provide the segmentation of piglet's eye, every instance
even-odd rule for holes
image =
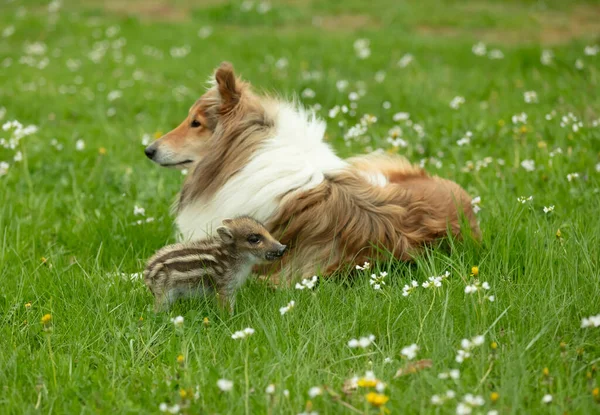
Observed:
[[[256,234],[251,234],[253,235],[248,236],[247,241],[252,244],[256,244],[260,242],[261,240],[261,236]]]
[[[200,121],[196,120],[193,120],[190,125],[191,125],[192,128],[196,128],[201,126],[201,125]]]

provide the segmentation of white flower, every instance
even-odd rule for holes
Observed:
[[[600,51],[600,47],[599,45],[596,45],[592,46],[586,46],[584,49],[584,54],[588,56],[593,56],[597,55]]]
[[[12,36],[12,33],[13,35],[15,31],[15,27],[12,25],[10,25],[3,29],[2,33],[2,37],[6,38]]]
[[[370,46],[370,41],[367,39],[357,39],[354,43],[354,47],[356,55],[359,59],[365,59],[369,57],[371,53]]]
[[[349,83],[347,80],[338,80],[336,83],[336,87],[340,93],[341,92],[342,92],[348,87]]]
[[[420,347],[416,344],[412,344],[410,345],[405,347],[401,349],[401,354],[407,358],[409,360],[411,360],[415,358]]]
[[[526,196],[521,196],[517,198],[517,201],[522,204],[524,204],[528,202],[533,200],[533,196],[525,197]]]
[[[359,270],[368,270],[370,267],[370,263],[368,262],[364,262],[364,264],[362,266],[358,265],[356,265],[356,269]]]
[[[351,348],[359,348],[357,347],[363,348],[363,349],[368,347],[374,342],[375,338],[375,336],[371,334],[367,337],[361,337],[358,339],[352,339],[348,342],[348,346]]]
[[[286,398],[289,397],[289,391],[290,390],[286,389],[284,391],[283,389],[283,394]]]
[[[414,58],[412,54],[408,53],[404,55],[403,55],[397,64],[400,68],[404,68],[411,64],[413,62]]]
[[[579,178],[579,173],[571,173],[567,175],[567,180],[570,182],[578,178]]]
[[[393,361],[393,359],[389,357],[387,357],[384,359],[384,363],[392,363]]]
[[[481,208],[479,205],[481,201],[481,197],[480,196],[476,196],[471,200],[471,204],[473,211],[473,213],[477,214],[481,209]]]
[[[81,139],[78,139],[76,143],[76,149],[77,151],[81,151],[84,150],[85,146],[85,142]]]
[[[386,74],[386,72],[382,70],[376,72],[375,76],[375,80],[377,83],[381,83],[385,80]]]
[[[170,55],[174,58],[182,58],[188,55],[191,51],[191,47],[188,45],[184,45],[180,47],[172,47],[170,50]]]
[[[499,415],[499,414],[498,410],[491,410],[487,412],[487,415]]]
[[[0,176],[6,175],[10,166],[7,162],[2,161],[1,163],[0,161]]]
[[[436,405],[441,405],[445,402],[444,401],[441,397],[437,395],[433,395],[431,398],[431,404]]]
[[[322,390],[320,387],[316,386],[309,389],[308,394],[310,398],[314,398],[317,396],[322,395]]]
[[[483,56],[486,55],[487,49],[486,51],[486,46],[483,42],[479,42],[472,46],[472,51],[475,55],[479,56]]]
[[[596,327],[600,327],[600,314],[599,314],[595,316],[591,316],[587,318],[583,318],[582,320],[581,327],[583,328]]]
[[[504,55],[502,51],[498,49],[492,49],[488,54],[489,59],[494,60],[499,60],[504,58]]]
[[[201,39],[205,39],[209,37],[213,32],[213,30],[211,26],[203,26],[205,27],[201,27],[198,31],[197,34]]]
[[[217,381],[217,385],[220,390],[224,392],[228,392],[232,390],[234,384],[233,381],[225,379],[220,379]]]
[[[107,96],[108,101],[113,101],[117,99],[122,97],[122,91],[118,90],[112,90],[114,91],[110,91]]]
[[[231,337],[233,338],[231,339],[243,339],[252,335],[256,332],[255,331],[253,328],[248,327],[240,331],[236,331]]]
[[[578,58],[575,62],[575,68],[579,70],[582,70],[584,67],[585,66],[583,60],[579,59]]]
[[[461,363],[465,360],[471,357],[471,350],[476,347],[480,346],[484,343],[485,339],[484,335],[480,335],[472,338],[471,340],[467,339],[461,339],[461,345],[462,349],[459,349],[455,358],[455,362]],[[456,373],[457,379],[460,373]]]
[[[413,280],[412,279],[410,286],[409,285],[405,285],[403,288],[403,293],[402,295],[406,297],[411,294],[414,289],[415,289],[419,286],[417,281]]]
[[[528,117],[526,113],[522,112],[523,113],[513,115],[511,118],[513,124],[517,124],[522,123],[520,124],[525,124],[527,123],[527,119]]]
[[[441,276],[437,277],[433,276],[428,278],[428,281],[422,283],[422,287],[425,288],[430,288],[441,287],[442,283],[442,278]]]
[[[463,104],[466,102],[463,96],[456,96],[451,100],[450,104],[449,104],[451,108],[456,110],[457,109]]]
[[[456,410],[456,414],[459,415],[468,415],[472,413],[472,408],[463,403],[459,403],[457,406]]]
[[[387,272],[381,272],[379,276],[375,275],[377,274],[372,274],[370,280],[370,284],[374,289],[375,290],[380,290],[384,284],[385,286],[386,284],[384,280],[387,275]]]
[[[546,404],[550,404],[553,400],[553,396],[550,394],[545,394],[542,399],[542,403]]]
[[[410,119],[410,114],[405,112],[399,112],[395,114],[394,113],[393,120],[394,122],[405,121]]]
[[[143,217],[145,214],[145,209],[142,207],[135,205],[134,208],[134,216],[142,215]]]
[[[292,300],[286,305],[288,306],[281,307],[279,310],[281,315],[283,315],[285,314],[292,309],[295,305],[295,301],[293,300]]]
[[[181,409],[179,405],[177,404],[174,405],[169,407],[166,403],[161,403],[159,406],[160,413],[161,412],[165,413],[167,412],[173,414],[177,414],[179,413]]]
[[[537,103],[538,101],[537,93],[534,91],[525,91],[524,94],[524,99],[525,103]]]
[[[303,279],[301,283],[296,283],[295,288],[301,290],[314,288],[315,285],[318,279],[318,276],[314,276],[310,279]]]
[[[530,159],[526,159],[521,162],[521,167],[530,172],[535,170],[535,161]]]
[[[552,64],[554,56],[553,52],[551,50],[545,49],[546,50],[542,50],[542,52],[540,60],[543,65],[547,66]]]
[[[545,214],[546,213],[549,213],[553,211],[554,211],[555,206],[553,205],[552,205],[548,207],[544,206],[543,210]]]
[[[305,88],[302,92],[302,97],[305,98],[314,98],[316,95],[315,91],[309,88]]]
[[[171,319],[171,322],[177,327],[182,327],[184,323],[184,317],[182,316],[178,316],[176,317]]]
[[[443,372],[438,374],[438,378],[441,379],[446,379],[450,378],[454,380],[458,380],[460,377],[460,371],[457,369],[453,369],[448,372]]]
[[[485,337],[482,335],[477,335],[479,336],[475,336],[472,340],[472,345],[475,346],[480,346],[484,343]]]
[[[257,12],[260,14],[264,14],[268,13],[271,9],[272,7],[270,3],[266,1],[262,1],[264,2],[259,3],[257,7]]]
[[[275,391],[275,386],[274,384],[270,384],[266,387],[265,392],[268,394],[273,394]]]
[[[23,157],[22,153],[21,151],[17,151],[14,156],[13,159],[15,162],[19,162],[22,161]]]

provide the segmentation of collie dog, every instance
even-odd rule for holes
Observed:
[[[280,264],[275,275],[286,279],[330,274],[339,269],[390,255],[408,262],[422,247],[450,234],[460,236],[462,222],[476,238],[480,234],[469,195],[454,182],[429,175],[400,156],[371,154],[343,160],[323,141],[326,125],[312,113],[295,104],[255,94],[248,83],[237,78],[230,63],[222,63],[215,72],[212,86],[190,109],[186,118],[179,126],[145,148],[146,156],[162,166],[190,168],[176,205],[176,222],[183,239],[198,239],[214,233],[224,219],[247,214],[264,223],[273,236],[289,247],[289,253]]]

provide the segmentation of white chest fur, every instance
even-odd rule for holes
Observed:
[[[324,180],[324,174],[346,167],[346,163],[335,154],[328,144],[322,142],[325,129],[325,123],[302,110],[298,110],[288,104],[281,104],[277,110],[274,136],[266,141],[243,168],[208,200],[201,198],[184,207],[179,213],[176,221],[183,240],[199,238],[213,234],[224,219],[242,215],[249,215],[264,223],[276,213],[282,196],[292,191],[304,191],[315,187]]]

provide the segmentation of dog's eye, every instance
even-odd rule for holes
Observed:
[[[249,236],[248,235],[247,241],[252,244],[256,244],[260,242],[261,240],[261,236],[257,234],[253,234]]]
[[[200,121],[196,120],[193,120],[191,123],[191,127],[194,128],[200,127],[201,125]]]

